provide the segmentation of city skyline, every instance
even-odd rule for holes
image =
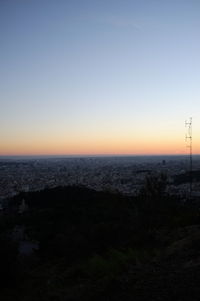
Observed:
[[[195,0],[171,0],[167,1],[149,0],[136,1],[126,0],[102,0],[68,1],[42,0],[18,1],[9,0],[0,2],[1,43],[0,74],[0,136],[1,140],[0,155],[137,155],[188,154],[184,139],[186,131],[184,124],[186,118],[193,117],[193,154],[200,154],[200,120],[197,115],[200,110],[200,41],[199,37],[200,17],[200,2]]]

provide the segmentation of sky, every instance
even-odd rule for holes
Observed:
[[[184,154],[188,152],[185,141],[185,119],[193,118],[193,153],[200,153],[200,69],[200,0],[40,0],[0,0],[0,155],[84,155],[101,154],[105,155],[132,154]]]

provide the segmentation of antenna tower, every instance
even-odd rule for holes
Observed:
[[[193,183],[192,174],[193,168],[192,151],[192,117],[190,117],[189,121],[185,121],[185,126],[187,129],[186,135],[185,138],[187,144],[186,145],[189,149],[189,160],[190,164],[189,165],[190,181],[190,198],[192,194],[192,181]]]

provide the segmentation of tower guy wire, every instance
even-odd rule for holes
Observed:
[[[189,188],[190,194],[190,198],[192,194],[192,189],[193,177],[192,172],[193,174],[193,161],[192,154],[193,156],[192,150],[193,152],[192,145],[193,140],[192,137],[192,117],[190,117],[189,121],[185,121],[185,123],[186,131],[187,131],[185,136],[186,146],[187,147],[189,148],[189,174],[190,182],[189,180],[190,190]]]

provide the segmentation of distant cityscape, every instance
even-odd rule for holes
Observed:
[[[0,158],[0,201],[13,196],[22,191],[35,191],[58,186],[81,185],[100,191],[105,190],[113,192],[119,192],[128,195],[137,195],[145,181],[147,175],[159,173],[165,173],[167,176],[167,191],[169,194],[176,195],[183,197],[188,194],[189,186],[187,182],[177,184],[174,180],[176,176],[182,175],[186,174],[189,168],[188,156],[129,156],[97,157],[68,157],[64,158],[60,157],[24,158]],[[200,180],[193,181],[193,193],[199,194],[200,189]],[[200,170],[200,156],[194,156],[194,166],[195,170]]]

